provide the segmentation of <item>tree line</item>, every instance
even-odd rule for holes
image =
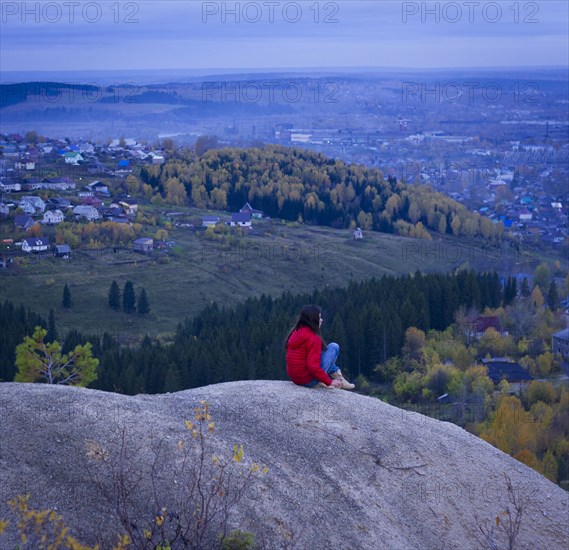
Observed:
[[[158,393],[241,379],[286,379],[283,348],[284,339],[303,303],[318,303],[324,310],[323,336],[341,344],[341,364],[353,375],[371,376],[374,366],[400,353],[404,343],[406,329],[412,326],[424,331],[443,330],[451,324],[459,307],[498,307],[503,301],[502,285],[496,273],[477,274],[473,271],[461,271],[454,274],[420,274],[398,278],[386,276],[362,282],[353,282],[346,288],[316,290],[310,294],[294,295],[287,291],[277,298],[265,296],[249,299],[231,309],[213,303],[194,318],[188,318],[177,327],[172,344],[165,345],[146,336],[137,347],[121,347],[110,335],[96,336],[82,334],[74,330],[67,333],[63,346],[64,354],[80,344],[93,343],[93,355],[100,360],[99,376],[93,387],[104,390],[132,394],[141,392]],[[1,379],[13,380],[14,348],[27,335],[31,335],[36,325],[48,328],[48,323],[29,311],[6,302],[1,311],[2,331],[15,334],[3,340],[9,344],[0,351]]]

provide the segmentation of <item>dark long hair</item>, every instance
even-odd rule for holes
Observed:
[[[289,339],[294,331],[304,326],[308,327],[312,331],[319,336],[322,342],[322,349],[324,349],[325,345],[320,333],[320,321],[321,309],[315,305],[307,305],[302,308],[295,326],[289,332],[285,341],[285,351],[287,347]]]

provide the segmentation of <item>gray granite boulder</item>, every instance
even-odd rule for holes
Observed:
[[[393,550],[482,548],[480,525],[490,526],[511,505],[505,481],[509,476],[517,499],[524,507],[516,549],[569,549],[569,494],[541,475],[455,425],[404,411],[373,398],[341,390],[309,389],[281,381],[244,381],[213,385],[172,394],[127,396],[80,388],[36,384],[0,383],[0,518],[9,517],[8,499],[29,492],[31,507],[56,509],[83,543],[93,544],[105,534],[123,531],[111,509],[90,480],[86,466],[88,446],[95,442],[117,457],[123,433],[127,469],[142,479],[131,500],[139,517],[153,517],[152,492],[148,482],[157,444],[162,443],[163,454],[156,467],[156,479],[162,495],[174,494],[184,483],[175,476],[177,441],[191,441],[183,420],[193,418],[201,400],[207,401],[215,429],[208,437],[208,451],[231,458],[234,445],[244,445],[244,458],[239,467],[246,468],[253,462],[268,466],[269,473],[256,475],[231,517],[230,526],[252,532],[268,548],[345,549]],[[0,537],[0,548],[13,548],[17,540],[13,520],[6,534]],[[508,548],[506,535],[496,526],[493,537],[498,548]]]

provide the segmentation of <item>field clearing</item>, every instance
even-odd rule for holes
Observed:
[[[422,241],[382,233],[364,232],[364,240],[354,241],[351,231],[293,224],[278,220],[254,220],[253,227],[233,245],[227,246],[205,239],[201,229],[174,228],[169,231],[169,240],[176,244],[168,254],[148,256],[126,250],[76,251],[69,260],[27,255],[24,265],[0,270],[0,299],[21,303],[46,317],[50,309],[54,309],[58,326],[62,334],[73,328],[88,333],[110,332],[124,342],[135,342],[145,334],[168,338],[184,318],[195,315],[208,304],[215,301],[221,306],[231,306],[248,298],[265,294],[276,297],[287,291],[294,293],[310,292],[316,288],[346,286],[349,281],[416,272],[449,271],[460,266],[500,271],[521,261],[513,254],[485,250],[482,242],[447,238]],[[108,308],[107,299],[110,284],[115,279],[121,289],[127,280],[132,280],[137,294],[145,287],[152,311],[146,316],[116,312]],[[61,307],[63,285],[69,284],[73,303],[70,311]],[[528,273],[535,262],[526,258]]]

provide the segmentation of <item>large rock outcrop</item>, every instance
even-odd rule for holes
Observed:
[[[159,439],[174,446],[181,437],[188,438],[183,419],[192,419],[201,400],[208,401],[215,428],[210,440],[219,453],[231,456],[234,444],[244,444],[245,460],[268,465],[269,473],[260,477],[241,502],[233,519],[247,530],[263,534],[268,548],[282,548],[291,535],[297,542],[297,548],[330,549],[410,550],[482,548],[479,524],[490,525],[510,504],[505,479],[507,474],[524,509],[516,549],[567,549],[569,545],[569,494],[534,471],[455,425],[398,409],[376,399],[340,390],[315,390],[280,381],[245,381],[213,385],[172,394],[127,396],[80,388],[12,383],[0,384],[1,441],[0,446],[0,518],[8,515],[7,499],[29,491],[32,507],[57,509],[81,541],[93,544],[102,530],[120,530],[108,506],[89,481],[85,467],[86,442],[96,439],[104,448],[115,449],[123,427],[136,471],[145,471],[153,461],[152,447]],[[13,548],[16,539],[13,531],[0,537],[0,548]],[[167,459],[161,463],[160,483],[172,483]],[[149,500],[142,484],[136,505],[145,513]],[[506,536],[495,527],[497,548],[508,548]]]

